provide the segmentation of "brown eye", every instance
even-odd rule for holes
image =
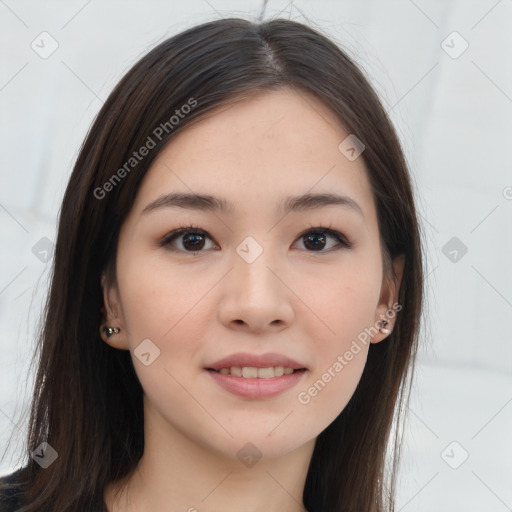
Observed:
[[[205,239],[211,239],[206,232],[198,228],[188,227],[190,228],[181,228],[172,232],[165,236],[163,240],[158,245],[167,247],[171,250],[187,252],[204,252],[205,244]],[[177,241],[181,246],[177,248],[175,246]]]
[[[203,248],[205,240],[204,239],[204,235],[196,233],[185,233],[182,237],[182,242],[183,246],[187,249],[193,250],[199,250]]]
[[[322,233],[313,233],[304,237],[304,244],[308,249],[315,250],[320,250],[325,248],[326,242],[327,237]]]
[[[314,230],[310,230],[302,234],[299,238],[304,240],[304,246],[311,252],[329,252],[334,247],[332,246],[325,250],[324,249],[328,243],[328,239],[330,238],[335,240],[334,249],[338,246],[338,248],[343,247],[350,248],[352,245],[340,232],[326,228],[315,228]]]
[[[205,252],[206,241],[212,239],[207,232],[199,228],[192,226],[188,226],[173,231],[165,236],[159,244],[161,247],[165,247],[173,251],[193,253]],[[317,227],[302,233],[298,239],[303,241],[304,246],[308,252],[312,252],[323,253],[342,248],[351,248],[353,244],[341,233],[333,229]],[[329,247],[329,239],[334,241]],[[213,242],[213,247],[217,247]],[[181,245],[176,248],[176,244]]]

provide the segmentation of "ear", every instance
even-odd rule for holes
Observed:
[[[101,285],[103,292],[103,306],[100,308],[102,320],[100,327],[100,336],[106,343],[115,348],[123,350],[129,350],[126,326],[122,312],[119,294],[116,284],[107,284],[107,280],[104,272],[101,277]],[[119,333],[113,333],[109,338],[103,329],[106,327],[115,327],[119,329]]]
[[[393,274],[386,276],[383,280],[379,302],[374,319],[374,324],[377,330],[381,327],[381,321],[386,319],[388,323],[384,326],[390,333],[384,333],[379,330],[376,335],[372,337],[371,343],[377,343],[388,337],[393,330],[396,322],[396,316],[398,311],[392,306],[398,303],[398,299],[405,263],[405,254],[401,254],[392,260]]]

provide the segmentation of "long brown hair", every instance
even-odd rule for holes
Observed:
[[[105,269],[109,283],[115,283],[115,263],[119,230],[133,203],[140,184],[151,163],[175,134],[219,107],[266,90],[285,87],[314,95],[336,114],[341,124],[365,144],[363,156],[375,199],[386,275],[392,275],[391,259],[402,254],[406,261],[398,300],[402,307],[391,335],[382,342],[370,346],[366,365],[354,395],[339,416],[317,438],[302,498],[308,512],[334,512],[349,511],[382,512],[395,509],[393,500],[400,448],[399,428],[391,437],[393,418],[402,422],[412,377],[423,301],[423,266],[420,231],[409,173],[396,133],[370,83],[346,53],[318,30],[284,18],[257,23],[234,17],[200,24],[164,41],[142,58],[124,76],[103,105],[82,146],[66,190],[61,209],[50,288],[36,350],[37,366],[26,446],[27,462],[20,472],[26,494],[21,512],[107,510],[102,496],[108,483],[131,474],[144,452],[142,389],[134,370],[129,351],[115,350],[99,338],[103,299],[100,276]],[[44,470],[29,454],[44,441],[58,453],[58,458]],[[143,159],[132,162],[133,153],[147,143],[150,135],[155,145]],[[176,110],[196,102],[177,123],[170,121]],[[388,469],[386,452],[390,439],[394,439],[392,465]]]

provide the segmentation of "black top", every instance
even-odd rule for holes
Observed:
[[[0,477],[0,484],[10,484],[9,488],[3,489],[5,488],[0,489],[0,512],[14,512],[20,508],[22,498],[24,494],[25,490],[22,484],[23,468],[8,475]]]
[[[26,483],[26,478],[25,471],[27,467],[19,469],[11,474],[0,477],[0,491],[0,512],[17,512],[23,505],[27,505],[23,501],[27,490]],[[106,506],[102,499],[98,505],[89,505],[83,508],[80,512],[107,512]]]

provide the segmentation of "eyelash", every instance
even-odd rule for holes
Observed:
[[[350,241],[341,233],[329,225],[328,227],[310,226],[298,236],[297,240],[302,238],[310,234],[325,234],[336,239],[339,244],[338,248],[332,248],[327,250],[313,251],[306,251],[313,253],[329,253],[335,250],[344,249],[351,249],[354,245],[354,243]],[[181,235],[192,233],[202,235],[209,238],[213,241],[212,237],[207,232],[195,225],[190,224],[188,225],[180,225],[180,228],[172,231],[163,237],[163,239],[157,244],[161,247],[165,247],[174,252],[183,252],[196,255],[205,250],[193,251],[186,251],[169,247],[171,243]]]

